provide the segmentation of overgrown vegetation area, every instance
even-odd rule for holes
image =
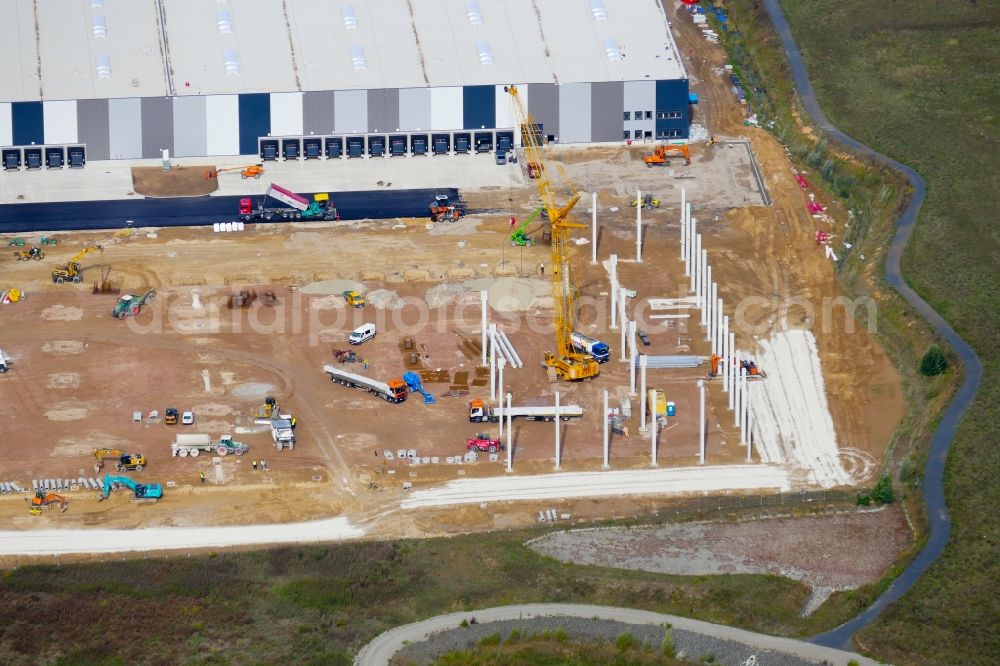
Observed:
[[[358,648],[383,630],[438,614],[520,602],[578,602],[627,606],[683,615],[778,634],[801,632],[805,626],[796,614],[810,594],[803,584],[776,576],[682,577],[563,564],[532,552],[522,542],[541,534],[540,530],[409,541],[348,543],[331,546],[89,564],[30,566],[5,571],[0,578],[0,664],[193,663],[278,663],[292,659],[301,664],[348,664]],[[852,609],[846,608],[832,622],[845,620]]]
[[[954,527],[946,553],[914,589],[859,638],[863,647],[892,663],[996,663],[1000,657],[1000,635],[998,631],[1000,563],[996,555],[1000,532],[1000,485],[994,472],[1000,465],[994,422],[1000,409],[997,350],[1000,326],[1000,241],[992,217],[1000,202],[1000,189],[994,185],[1000,132],[997,128],[1000,88],[1000,5],[972,0],[944,5],[926,0],[870,3],[859,0],[786,0],[782,3],[822,104],[831,121],[853,137],[918,170],[928,182],[928,194],[903,261],[905,279],[974,346],[986,369],[982,389],[962,424],[946,468],[946,491]],[[827,185],[838,195],[848,194],[849,207],[868,203],[872,216],[863,214],[852,238],[858,240],[841,271],[846,290],[855,293],[869,291],[879,300],[879,336],[903,373],[910,411],[894,447],[895,472],[907,491],[919,490],[928,436],[958,377],[935,361],[939,374],[920,375],[921,358],[933,341],[899,298],[889,293],[879,278],[882,262],[872,263],[884,250],[891,232],[888,213],[899,195],[899,181],[887,174],[856,177],[854,182],[827,177],[825,160],[831,149],[796,129],[790,79],[762,6],[753,0],[727,1],[750,60],[767,83],[762,108],[765,120],[791,147],[793,156],[815,167],[818,160]],[[834,166],[876,171],[831,157]],[[857,236],[868,225],[867,236]],[[916,493],[909,492],[909,507]]]

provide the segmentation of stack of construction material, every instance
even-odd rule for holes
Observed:
[[[702,364],[702,358],[697,356],[683,355],[670,355],[666,356],[647,356],[647,369],[671,369],[696,368]],[[635,357],[635,364],[638,368],[641,355]]]

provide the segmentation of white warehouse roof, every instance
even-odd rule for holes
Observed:
[[[489,85],[508,82],[523,83],[678,79],[686,76],[659,0],[319,0],[286,0],[284,4],[270,0],[171,0],[163,3],[162,21],[155,3],[136,3],[129,0],[83,0],[38,4],[37,31],[32,0],[0,0],[0,10],[7,19],[0,53],[0,102],[36,100],[291,91]]]

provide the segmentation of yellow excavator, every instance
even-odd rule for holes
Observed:
[[[205,173],[205,179],[210,179],[217,178],[220,174],[233,171],[239,171],[243,179],[253,178],[258,180],[264,172],[263,164],[215,169],[208,169]]]
[[[146,458],[141,454],[131,454],[118,449],[102,448],[92,450],[92,452],[97,461],[94,469],[99,472],[103,467],[105,459],[115,459],[115,467],[118,472],[131,471],[141,472],[146,464]]]
[[[570,272],[568,253],[570,229],[587,228],[583,225],[568,221],[567,217],[580,198],[580,193],[573,190],[570,200],[560,208],[557,203],[555,189],[549,175],[552,171],[545,165],[541,148],[542,141],[540,128],[525,108],[515,85],[505,86],[505,91],[511,96],[521,132],[522,146],[527,154],[527,162],[540,165],[536,183],[551,226],[551,276],[553,299],[553,321],[556,333],[557,350],[544,352],[544,363],[562,379],[572,381],[595,378],[599,373],[598,363],[591,355],[577,352],[572,346],[571,339],[576,318],[574,287]]]
[[[94,246],[88,246],[83,249],[63,266],[53,269],[52,274],[52,278],[53,282],[61,284],[67,281],[78,283],[82,280],[82,269],[79,262],[87,255],[95,251],[101,252],[101,262],[103,266],[103,248],[100,244]]]

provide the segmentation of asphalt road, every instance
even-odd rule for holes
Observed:
[[[238,214],[240,196],[201,196],[178,198],[150,198],[72,202],[29,203],[0,205],[0,232],[36,232],[124,228],[126,220],[133,220],[133,227],[163,227],[209,225],[215,222],[236,221]],[[437,194],[445,194],[452,198],[458,198],[457,188],[425,189],[331,192],[331,196],[343,220],[377,219],[403,217],[424,217],[429,215],[429,204]],[[313,193],[302,193],[311,199]]]
[[[756,648],[784,652],[818,663],[828,663],[834,666],[845,666],[853,659],[861,666],[874,666],[878,663],[857,654],[803,641],[766,635],[681,617],[628,608],[575,604],[527,604],[498,607],[438,616],[415,623],[396,627],[378,636],[360,650],[354,661],[355,666],[386,666],[392,656],[406,644],[425,640],[432,633],[458,627],[462,621],[474,617],[478,623],[543,616],[563,616],[604,619],[631,624],[671,625],[677,629],[740,643]]]
[[[965,376],[963,382],[934,432],[925,469],[924,496],[929,520],[930,536],[925,546],[912,562],[866,610],[846,623],[811,640],[820,645],[841,647],[850,645],[854,635],[877,618],[891,604],[903,596],[942,553],[949,539],[951,527],[944,494],[943,477],[946,459],[962,415],[975,398],[982,376],[982,364],[972,348],[962,340],[946,321],[907,284],[900,271],[900,259],[915,226],[918,212],[925,198],[927,184],[916,171],[885,156],[850,137],[831,124],[820,107],[808,76],[804,62],[792,36],[789,25],[780,8],[779,0],[764,0],[765,7],[780,39],[790,65],[795,85],[805,108],[815,124],[824,130],[830,138],[904,175],[909,181],[912,191],[909,203],[897,222],[897,228],[887,253],[885,269],[886,280],[916,310],[929,322],[939,336],[945,339],[963,363]]]

